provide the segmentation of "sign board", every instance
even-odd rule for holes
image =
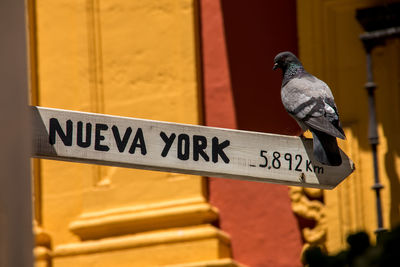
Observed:
[[[33,119],[33,156],[41,158],[133,168],[228,178],[330,189],[334,187],[354,171],[354,163],[341,151],[343,162],[341,166],[335,167],[323,165],[313,159],[312,150],[312,140],[296,137],[228,129],[164,122],[107,115],[38,107],[32,107]]]

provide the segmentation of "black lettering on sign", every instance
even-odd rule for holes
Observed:
[[[285,153],[284,155],[284,159],[288,161],[289,170],[292,170],[292,155],[289,153]]]
[[[73,124],[71,120],[67,120],[66,123],[66,134],[61,127],[57,118],[52,118],[50,119],[49,128],[49,143],[53,146],[56,142],[56,131],[58,134],[65,146],[72,146],[72,140]]]
[[[289,164],[281,164],[285,162],[280,160],[281,156],[281,152],[275,151],[271,154],[273,155],[272,163],[269,167],[268,162],[267,151],[261,149],[260,153],[260,157],[264,159],[265,163],[259,165],[259,167],[264,168],[268,167],[268,170],[272,167],[276,169],[280,169],[282,167],[288,166],[289,171],[293,170],[294,166],[294,171],[303,172],[302,165],[302,161],[305,162],[305,172],[313,172],[319,174],[324,174],[324,168],[322,167],[313,165],[311,160],[306,159],[303,161],[303,158],[301,154],[292,155],[291,153],[282,153],[284,159]]]
[[[101,131],[104,131],[108,129],[108,126],[105,124],[97,123],[95,126],[95,150],[102,151],[109,151],[110,148],[106,145],[101,145],[100,142],[106,138],[102,135],[101,136]]]
[[[178,137],[178,138],[177,157],[182,160],[187,160],[189,159],[190,151],[190,139],[188,135],[186,134],[180,134]]]
[[[323,174],[324,172],[324,168],[319,166],[314,166],[314,171],[315,173],[319,173]]]
[[[123,137],[121,141],[119,130],[115,124],[112,128],[112,130],[119,152],[123,153],[125,149],[128,141],[132,132],[132,128],[130,127],[127,128]]]
[[[77,126],[77,145],[83,148],[86,148],[90,146],[91,144],[91,136],[92,124],[90,123],[86,123],[86,137],[84,142],[83,139],[83,123],[82,121],[78,121]]]
[[[296,160],[298,160],[298,163],[295,168],[296,171],[302,172],[302,170],[303,169],[299,168],[301,164],[302,160],[302,156],[299,154],[298,153],[295,157]]]
[[[310,167],[312,167],[311,164],[312,162],[310,160],[306,160],[306,171],[309,172],[313,172],[312,168]]]
[[[134,138],[132,142],[132,144],[129,150],[130,155],[131,154],[134,154],[137,147],[138,147],[141,149],[141,153],[142,155],[146,155],[147,153],[147,151],[144,138],[142,129],[140,128],[139,127]]]
[[[225,163],[229,163],[230,161],[226,154],[224,153],[223,149],[229,146],[230,145],[230,141],[228,140],[223,141],[225,142],[219,143],[218,137],[213,137],[212,140],[212,160],[214,163],[218,162],[218,156],[220,156]]]
[[[279,169],[281,166],[280,158],[281,154],[279,152],[275,151],[274,153],[273,151],[273,155],[274,159],[272,161],[272,165],[275,169]]]
[[[162,157],[166,157],[171,147],[176,136],[175,132],[174,134],[173,132],[169,138],[164,132],[160,132],[160,136],[163,140],[165,143],[165,145],[161,154]]]
[[[264,168],[268,166],[268,159],[266,155],[263,154],[267,154],[267,151],[263,150],[261,150],[260,153],[260,157],[264,158],[265,162],[264,164],[259,164],[259,168],[260,167]]]
[[[208,162],[209,161],[209,157],[204,150],[206,149],[207,145],[207,141],[206,137],[198,135],[194,135],[193,138],[193,159],[194,161],[198,161],[199,159],[199,155],[201,155],[204,160]]]

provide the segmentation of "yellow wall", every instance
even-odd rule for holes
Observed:
[[[90,0],[38,0],[29,2],[31,19],[35,22],[32,47],[34,52],[33,101],[41,106],[184,123],[197,124],[201,123],[201,107],[199,91],[196,2],[192,0],[164,0],[160,1],[144,0],[131,1],[121,0],[106,1]],[[205,178],[194,176],[41,160],[36,166],[35,197],[37,246],[35,250],[38,266],[159,266],[179,264],[186,266],[203,266],[208,263],[214,266],[237,266],[230,258],[229,236],[210,224],[218,218],[218,211],[206,201]]]
[[[386,1],[372,0],[316,0],[304,1],[298,0],[298,25],[300,56],[307,70],[323,79],[329,84],[333,91],[347,137],[347,141],[341,142],[340,146],[355,161],[356,171],[334,190],[323,192],[324,204],[318,217],[319,224],[323,226],[323,234],[319,241],[331,252],[345,248],[347,235],[358,230],[367,230],[372,238],[377,227],[375,199],[375,194],[371,187],[374,183],[372,156],[367,136],[368,118],[367,93],[364,87],[366,80],[366,66],[365,53],[358,35],[364,31],[355,18],[355,9],[381,5]],[[375,81],[378,86],[376,93],[376,104],[381,142],[378,147],[381,184],[385,187],[381,192],[383,203],[384,227],[390,228],[400,224],[400,164],[398,135],[400,128],[400,85],[399,81],[400,63],[400,44],[399,40],[388,41],[385,47],[376,48],[373,53],[373,58]]]

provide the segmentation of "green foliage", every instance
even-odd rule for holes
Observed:
[[[349,249],[342,251],[335,255],[327,255],[318,247],[311,247],[305,251],[304,257],[305,261],[305,266],[312,267],[393,267],[400,266],[400,227],[398,227],[389,232],[384,232],[379,234],[376,245],[371,245],[369,237],[365,232],[361,232],[351,235],[347,238],[347,242],[349,245]]]

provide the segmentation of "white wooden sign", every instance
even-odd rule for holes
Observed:
[[[183,124],[155,121],[64,110],[38,107],[32,107],[33,119],[33,156],[41,158],[143,169],[239,179],[245,180],[331,189],[353,172],[354,164],[341,150],[343,162],[341,166],[335,167],[323,165],[313,159],[312,152],[312,140],[303,140],[297,137]]]

